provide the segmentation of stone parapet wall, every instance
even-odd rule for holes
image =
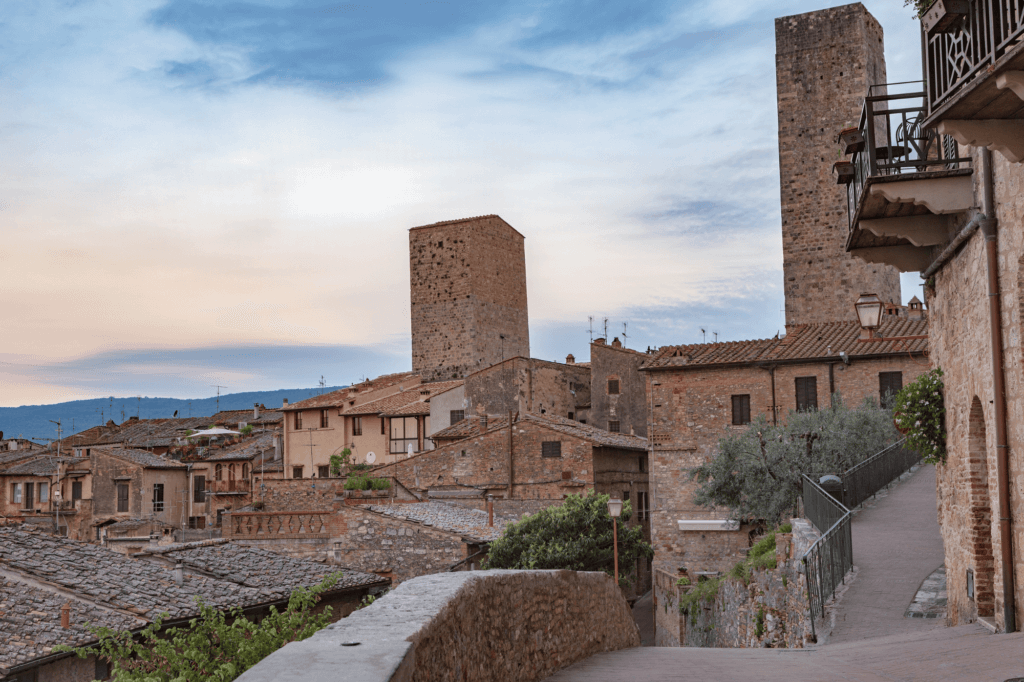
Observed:
[[[640,636],[626,601],[607,574],[566,571],[483,571],[425,576],[408,581],[367,608],[357,612],[304,641],[290,643],[242,675],[238,682],[285,682],[343,678],[365,682],[407,682],[413,680],[472,680],[476,682],[539,682],[559,670],[598,653],[639,646]],[[341,646],[356,641],[359,646]]]
[[[334,507],[336,495],[343,493],[345,478],[315,479],[304,478],[302,479],[263,480],[264,490],[257,486],[253,494],[254,502],[263,502],[263,511],[289,511],[293,510],[320,511],[331,511]]]

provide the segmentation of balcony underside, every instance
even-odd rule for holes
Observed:
[[[868,262],[892,265],[902,272],[914,272],[924,270],[934,258],[935,248],[946,243],[949,238],[952,218],[972,208],[974,203],[971,168],[872,177],[866,180],[854,224],[846,248],[851,254]]]
[[[1024,72],[1024,41],[1004,54],[990,69],[983,69],[951,96],[934,108],[923,124],[924,127],[933,127],[946,120],[993,120],[1024,119],[1024,93],[1015,92],[1014,77],[1008,72]],[[1010,78],[999,78],[1010,74]]]

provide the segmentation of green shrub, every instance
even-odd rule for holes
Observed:
[[[247,437],[251,435],[254,429],[253,425],[246,425],[240,429],[240,434]]]
[[[349,465],[351,450],[346,447],[338,454],[332,454],[329,460],[330,472],[331,476],[335,477],[340,476],[342,467]]]
[[[370,481],[368,477],[349,477],[343,486],[345,490],[366,490],[370,489]]]
[[[726,576],[698,582],[696,588],[684,595],[680,596],[679,609],[686,614],[697,602],[704,601],[712,602],[716,597],[722,581],[729,577],[742,581],[745,585],[749,583],[754,569],[777,569],[776,546],[776,534],[791,529],[791,524],[786,524],[767,534],[750,548],[746,558],[732,567]],[[680,578],[676,585],[689,584],[689,580],[685,578]],[[783,586],[787,584],[783,575]],[[695,617],[695,612],[691,615]]]
[[[765,613],[763,605],[760,605],[755,616],[755,636],[759,638],[765,633]]]
[[[389,490],[391,486],[390,480],[386,478],[375,478],[369,480],[373,490]]]
[[[692,582],[689,577],[684,576],[680,578],[676,581],[676,586],[688,586],[692,584]]]
[[[900,428],[906,431],[906,445],[921,454],[925,462],[935,464],[944,463],[946,456],[946,444],[945,413],[943,392],[944,386],[941,367],[920,376],[913,382],[905,386],[896,396],[894,408],[894,419]]]

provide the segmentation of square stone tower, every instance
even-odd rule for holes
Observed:
[[[420,373],[424,382],[462,378],[471,373],[515,356],[529,357],[529,342],[524,237],[496,214],[423,226],[410,229],[412,357],[414,371]]]
[[[837,135],[844,128],[857,126],[869,87],[887,82],[882,27],[861,3],[775,19],[778,120],[786,326],[856,319],[854,303],[862,292],[876,293],[883,301],[901,303],[899,272],[891,266],[867,263],[845,252],[849,228],[845,185],[837,185],[830,168],[839,158]]]

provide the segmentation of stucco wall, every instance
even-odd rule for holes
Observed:
[[[480,682],[537,682],[578,661],[601,652],[639,646],[639,634],[626,601],[607,574],[564,571],[478,571],[425,576],[407,581],[385,597],[304,641],[289,644],[241,676],[238,682],[287,682],[312,679],[328,679],[344,670],[348,679],[372,682],[423,680],[472,680]],[[359,646],[339,646],[343,642],[360,642]]]

